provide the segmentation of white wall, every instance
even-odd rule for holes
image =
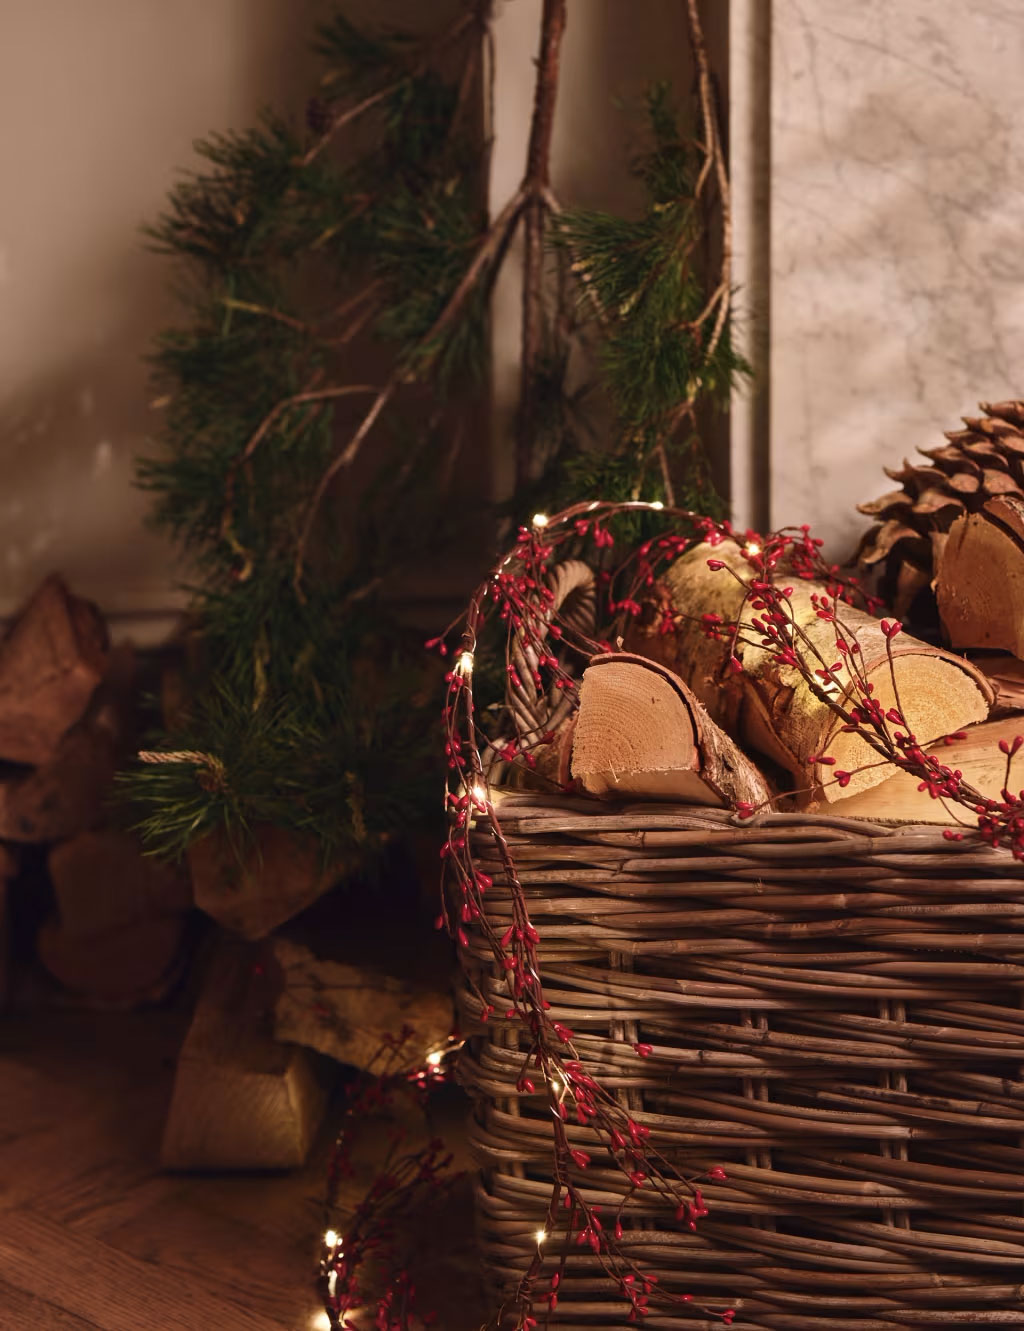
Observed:
[[[149,407],[144,356],[154,333],[173,318],[168,263],[145,251],[138,228],[158,214],[178,171],[194,161],[190,144],[211,129],[251,124],[261,104],[283,98],[305,74],[308,21],[317,6],[310,0],[5,0],[0,47],[0,178],[4,181],[0,242],[0,613],[7,613],[50,569],[62,570],[77,590],[116,614],[156,610],[179,603],[167,544],[141,528],[147,501],[131,485],[132,461],[158,423]]]
[[[811,521],[838,557],[847,554],[866,523],[853,506],[893,488],[881,470],[932,446],[980,401],[1024,395],[1024,90],[1024,4],[1002,0],[899,0],[742,0],[745,33],[761,74],[770,73],[770,122],[756,124],[763,105],[755,96],[744,113],[734,96],[734,179],[768,168],[769,198],[747,191],[740,231],[760,236],[770,272],[759,274],[770,294],[769,364],[770,394],[766,446],[771,524]],[[754,42],[754,18],[768,13],[771,31]]]

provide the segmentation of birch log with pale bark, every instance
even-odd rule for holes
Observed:
[[[718,615],[725,626],[757,615],[744,600],[751,569],[738,549],[703,543],[686,552],[666,573],[658,590],[664,608],[676,615],[676,630],[662,634],[660,612],[636,626],[627,637],[625,647],[668,665],[689,685],[715,722],[791,774],[804,803],[831,802],[878,784],[893,772],[860,735],[842,732],[843,717],[807,683],[800,670],[775,661],[776,648],[760,644],[761,635],[749,629],[739,635],[734,651],[742,669],[729,671],[729,657],[734,649],[727,629],[720,638],[709,637],[702,615]],[[986,718],[995,691],[981,673],[964,659],[903,634],[889,644],[877,618],[844,604],[837,608],[838,623],[820,618],[812,596],[828,596],[826,584],[794,578],[788,605],[799,649],[813,669],[845,661],[835,643],[839,634],[859,651],[860,671],[884,709],[900,707],[908,728],[922,745]],[[831,703],[855,706],[859,695],[845,667],[831,690]],[[820,780],[810,760],[825,754],[835,759],[833,770],[852,774],[844,786]],[[716,571],[708,567],[708,559],[726,564]],[[893,660],[891,669],[886,647],[891,646]]]

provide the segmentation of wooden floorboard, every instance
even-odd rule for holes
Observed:
[[[329,1132],[305,1170],[279,1175],[177,1175],[161,1172],[157,1162],[161,1129],[171,1089],[175,1056],[188,1015],[151,1012],[132,1014],[41,1014],[30,1019],[0,1017],[0,1331],[277,1331],[311,1331],[319,1306],[314,1282]]]
[[[97,1331],[97,1325],[24,1291],[7,1284],[0,1279],[0,1331]]]
[[[0,1212],[0,1280],[18,1290],[64,1308],[104,1331],[142,1331],[150,1327],[173,1331],[281,1331],[282,1322],[239,1306],[225,1298],[219,1298],[196,1281],[186,1281],[159,1265],[134,1258],[86,1235],[76,1235],[70,1244],[63,1225],[25,1211]],[[69,1269],[69,1255],[74,1252],[73,1274]]]
[[[189,1013],[160,1010],[127,1014],[42,1013],[30,1018],[0,1015],[0,1331],[310,1331],[324,1325],[313,1277],[319,1252],[327,1158],[341,1110],[335,1106],[305,1169],[281,1174],[169,1174],[158,1169],[158,1146],[173,1079],[174,1061]],[[444,1331],[472,1331],[491,1311],[473,1296],[477,1270],[465,1187],[461,1203],[434,1209],[416,1228],[410,1252],[422,1274],[423,1308],[436,1311]],[[420,1112],[404,1104],[364,1125],[341,1207],[355,1207],[379,1170],[396,1128],[425,1132]],[[458,1110],[454,1121],[436,1121],[428,1130],[451,1141],[461,1165],[469,1165]]]

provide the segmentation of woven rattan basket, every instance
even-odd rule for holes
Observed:
[[[608,1089],[621,1096],[680,1172],[693,1175],[720,1164],[729,1178],[704,1190],[712,1214],[691,1234],[641,1192],[628,1205],[624,1245],[671,1290],[713,1309],[736,1308],[734,1327],[797,1331],[837,1327],[874,1331],[927,1326],[1024,1325],[1024,867],[1007,852],[944,840],[940,830],[777,813],[740,825],[728,812],[673,805],[621,807],[518,792],[499,797],[500,815],[541,941],[542,979],[555,1016],[573,1028],[580,1055]],[[477,1101],[473,1143],[481,1161],[478,1219],[486,1270],[500,1292],[512,1289],[534,1252],[550,1191],[550,1111],[543,1096],[515,1093],[522,1036],[517,1023],[499,1018],[508,1001],[490,952],[471,938],[464,963],[495,1004],[496,1016],[482,1029],[467,988],[462,1011],[471,1038],[460,1073]],[[625,1325],[627,1311],[594,1255],[574,1247],[552,1322],[560,1328]],[[492,835],[477,831],[474,858],[496,880],[487,897],[496,928],[511,918]],[[589,1177],[595,1198],[615,1210],[622,1178],[581,1127],[578,1142],[595,1154]],[[655,1310],[645,1325],[721,1327],[717,1317]],[[635,1040],[654,1046],[649,1059],[633,1053]]]

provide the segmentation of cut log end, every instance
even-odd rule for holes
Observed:
[[[980,689],[974,674],[957,668],[947,657],[917,653],[895,656],[891,673],[887,661],[867,673],[874,688],[872,696],[886,710],[900,706],[909,732],[915,735],[919,744],[926,745],[963,727],[984,721],[988,715],[988,699]],[[860,736],[835,729],[826,742],[825,749],[836,761],[835,770],[851,772],[849,783],[843,788],[836,783],[826,785],[821,793],[828,803],[846,798],[888,779],[894,771]]]
[[[1018,657],[1024,657],[1024,504],[1018,498],[1003,496],[988,501],[981,511],[959,517],[950,530],[936,571],[935,590],[940,619],[947,641],[954,647],[990,648],[1009,652]]]
[[[600,797],[669,798],[721,807],[739,801],[760,804],[769,798],[768,785],[759,771],[712,721],[691,691],[672,671],[646,658],[625,652],[595,657],[583,676],[572,754],[572,774],[585,790]]]

